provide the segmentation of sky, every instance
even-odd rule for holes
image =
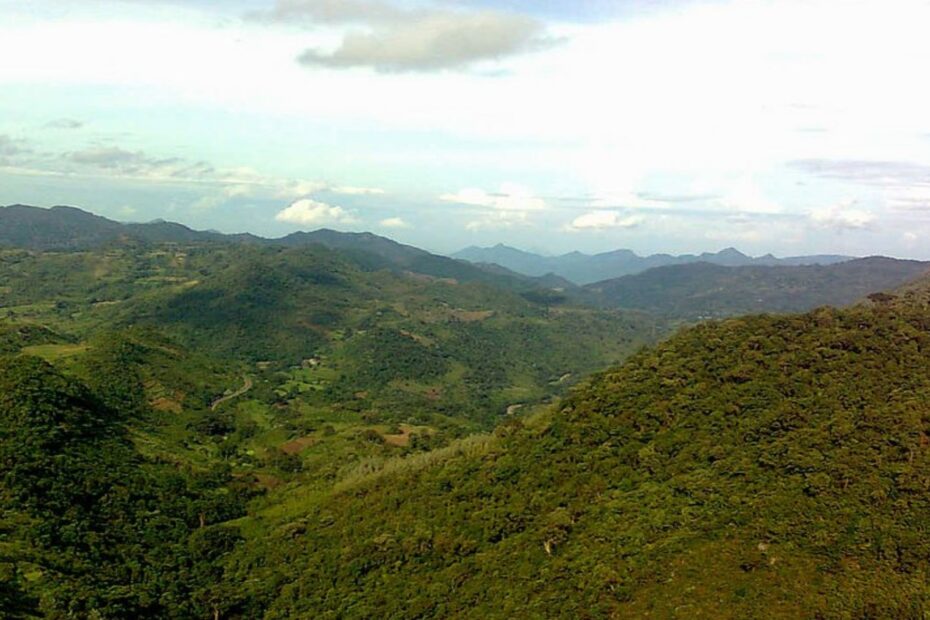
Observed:
[[[930,64],[930,0],[236,0],[0,0],[0,204],[73,205],[121,221],[173,220],[201,229],[279,236],[298,230],[370,231],[437,252],[502,243],[548,254],[628,248],[641,253],[715,251],[732,245],[750,254],[875,254],[930,259],[930,94],[924,73]]]

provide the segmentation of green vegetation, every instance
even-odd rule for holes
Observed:
[[[930,611],[930,495],[930,355],[930,286],[920,283],[869,298],[846,311],[822,308],[801,316],[754,316],[694,326],[649,349],[668,327],[644,314],[573,306],[570,293],[535,288],[501,273],[467,279],[470,267],[373,238],[377,252],[365,254],[353,238],[323,235],[337,250],[292,239],[293,245],[114,242],[107,248],[69,252],[0,251],[0,616],[15,618],[440,618],[453,617],[924,618]],[[891,281],[922,265],[855,260],[845,276],[809,267],[776,281],[757,279],[758,299],[805,304],[841,292],[851,279]],[[717,290],[721,314],[740,306]],[[696,307],[684,302],[668,315],[684,318]]]
[[[131,243],[97,251],[64,253],[0,252],[0,285],[6,292],[0,312],[16,325],[42,324],[69,336],[21,337],[8,350],[48,344],[28,351],[51,361],[72,359],[101,331],[147,325],[187,349],[218,360],[226,359],[264,377],[258,389],[266,385],[286,386],[279,399],[301,395],[317,406],[366,410],[383,421],[429,423],[436,414],[472,423],[471,430],[490,429],[510,405],[543,402],[567,387],[553,382],[563,376],[579,377],[615,362],[664,331],[663,325],[643,315],[572,307],[551,295],[511,292],[479,282],[462,282],[389,269],[374,270],[357,256],[315,245],[293,248],[222,245],[150,246]]]
[[[303,510],[304,504],[379,477],[453,458],[506,418],[546,406],[579,377],[621,359],[662,332],[662,325],[642,315],[573,307],[557,296],[382,267],[383,260],[317,246],[288,248],[213,244],[157,245],[126,241],[96,251],[64,252],[0,251],[0,353],[8,355],[0,367],[0,493],[4,507],[0,517],[0,610],[18,616],[126,618],[133,617],[250,618],[260,614],[255,603],[234,593],[243,586],[225,567],[263,528],[245,509],[283,520]]]
[[[752,317],[696,327],[592,380],[555,411],[503,425],[492,437],[455,444],[427,459],[399,460],[296,505],[283,515],[270,508],[253,513],[251,535],[228,566],[230,578],[248,583],[239,595],[268,618],[317,617],[719,617],[923,618],[930,608],[927,574],[930,445],[926,404],[930,398],[930,318],[925,307],[891,303],[878,307],[820,311],[797,317]],[[269,549],[282,550],[269,564]]]
[[[231,542],[239,539],[235,529],[220,524],[242,515],[248,496],[230,485],[230,478],[219,470],[209,475],[178,472],[174,467],[138,455],[122,427],[125,413],[108,407],[105,401],[82,384],[63,376],[35,357],[0,359],[0,499],[4,508],[0,516],[0,570],[12,579],[0,592],[2,610],[24,618],[36,613],[53,618],[76,617],[128,618],[133,617],[205,617],[220,604],[211,565],[231,550]],[[33,595],[25,594],[26,583]]]

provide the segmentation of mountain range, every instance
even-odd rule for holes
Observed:
[[[750,257],[733,248],[728,248],[716,253],[688,254],[683,255],[657,254],[642,256],[625,249],[591,255],[575,252],[553,257],[545,256],[499,244],[485,248],[472,246],[451,255],[452,257],[480,264],[496,264],[518,273],[531,276],[557,275],[579,285],[587,284],[642,272],[652,268],[701,262],[724,266],[775,266],[830,265],[849,260],[853,257],[836,255],[824,255],[777,258],[770,254],[759,257]]]
[[[124,224],[72,207],[41,208],[16,205],[0,209],[0,247],[20,248],[35,251],[84,251],[135,243],[220,246],[239,245],[249,248],[292,248],[325,247],[350,260],[355,267],[368,271],[389,270],[399,274],[410,273],[457,282],[480,283],[530,296],[534,302],[581,305],[600,308],[643,311],[663,319],[691,321],[732,316],[753,312],[800,312],[822,305],[845,306],[872,292],[893,289],[922,274],[930,264],[882,257],[859,259],[829,255],[778,259],[769,255],[753,259],[732,248],[713,254],[639,257],[626,249],[592,256],[576,252],[552,259],[502,246],[474,251],[499,262],[475,262],[442,256],[368,232],[348,233],[325,229],[308,232],[296,232],[274,240],[247,234],[227,235],[212,231],[196,231],[182,224],[162,221]],[[575,281],[593,281],[581,287],[548,269],[560,261]],[[629,274],[604,280],[596,279],[605,272],[635,270]]]
[[[407,270],[435,277],[491,283],[513,290],[549,288],[554,284],[572,286],[566,281],[549,277],[542,281],[503,268],[485,269],[470,263],[435,254],[370,233],[348,233],[325,229],[308,232],[296,232],[277,239],[269,239],[250,234],[225,234],[213,231],[196,231],[182,224],[158,220],[147,223],[123,223],[105,218],[75,207],[57,206],[48,209],[24,205],[0,206],[0,247],[27,249],[37,251],[68,251],[91,250],[113,244],[136,242],[155,244],[230,243],[259,246],[298,247],[319,245],[353,255],[355,262],[369,269]]]

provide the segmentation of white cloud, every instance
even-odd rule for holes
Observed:
[[[584,214],[574,219],[571,223],[566,226],[566,230],[571,231],[591,230],[624,229],[634,228],[644,222],[644,218],[639,215],[624,215],[616,211],[602,210],[604,211],[595,211]]]
[[[296,181],[281,183],[281,186],[276,193],[276,198],[289,199],[293,199],[304,198],[327,188],[327,184],[317,181],[300,180]]]
[[[506,183],[501,186],[499,193],[489,193],[481,189],[472,188],[464,189],[452,194],[444,194],[440,196],[440,200],[475,207],[482,207],[490,210],[524,212],[544,210],[547,206],[544,200],[536,196],[527,188],[511,183]]]
[[[339,47],[327,53],[311,48],[300,55],[299,62],[304,65],[338,68],[369,67],[381,72],[435,71],[466,68],[478,62],[493,60],[549,46],[554,41],[542,35],[542,23],[528,17],[487,12],[472,14],[456,12],[443,12],[369,31],[352,31],[346,34]]]
[[[838,230],[860,230],[872,228],[876,219],[873,213],[854,207],[855,201],[839,204],[824,208],[812,210],[810,214],[810,220],[815,226]]]
[[[399,217],[392,217],[380,221],[380,225],[385,228],[397,229],[410,228],[411,226],[405,221]]]
[[[277,214],[275,218],[277,221],[297,224],[307,226],[315,226],[334,223],[343,224],[351,224],[359,222],[354,216],[339,206],[335,206],[309,199],[303,199],[295,202]]]
[[[474,208],[482,212],[479,217],[466,224],[466,230],[474,231],[485,229],[508,228],[518,224],[525,224],[529,219],[530,213],[543,211],[548,208],[546,201],[538,197],[529,189],[513,183],[501,184],[500,190],[494,194],[484,190],[475,188],[462,189],[455,193],[449,193],[439,196],[440,200]]]
[[[420,6],[406,7],[402,4],[377,0],[279,0],[271,11],[257,15],[259,20],[272,23],[303,24],[314,26],[349,26],[338,45],[328,50],[308,48],[297,58],[301,65],[335,68],[367,67],[383,73],[436,71],[467,68],[478,62],[491,61],[551,46],[557,41],[546,34],[543,22],[527,15],[490,10],[474,10],[460,5],[453,10],[435,6]]]

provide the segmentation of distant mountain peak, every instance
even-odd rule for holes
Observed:
[[[619,249],[592,255],[576,251],[553,257],[524,252],[500,243],[492,247],[482,248],[473,246],[452,255],[456,258],[476,263],[495,264],[516,272],[535,277],[539,277],[552,273],[579,285],[640,273],[656,267],[702,262],[728,267],[756,265],[801,265],[820,264],[827,265],[847,261],[853,257],[833,256],[795,257],[787,259],[779,259],[770,254],[757,258],[753,258],[733,247],[727,247],[715,253],[707,252],[697,255],[684,255],[656,254],[641,256],[629,249]]]

